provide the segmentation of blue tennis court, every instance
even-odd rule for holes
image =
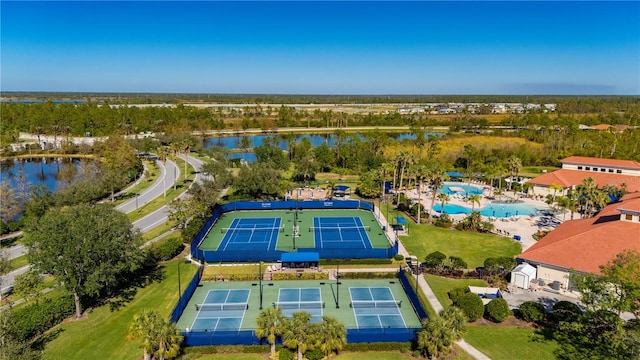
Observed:
[[[284,315],[291,318],[295,312],[301,311],[305,311],[312,315],[311,322],[322,322],[323,309],[325,305],[322,300],[320,288],[280,288],[278,295],[278,302],[273,305],[281,308]]]
[[[314,232],[314,238],[316,247],[323,248],[372,248],[368,233],[372,228],[369,226],[364,226],[360,217],[313,217],[313,227],[309,230]]]
[[[239,330],[241,326],[245,313],[248,307],[248,301],[251,290],[245,289],[238,289],[236,290],[210,290],[207,294],[202,304],[195,304],[198,311],[191,328],[192,331]]]
[[[222,251],[257,250],[275,250],[276,245],[279,233],[284,231],[284,227],[281,224],[281,218],[235,218],[229,228],[224,228],[220,231],[225,234],[218,249]]]
[[[407,327],[403,317],[400,312],[402,301],[396,301],[389,287],[350,287],[349,290],[351,299],[350,306],[353,309],[356,322],[358,328],[402,328]]]

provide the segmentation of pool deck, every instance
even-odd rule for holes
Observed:
[[[552,230],[560,224],[566,219],[570,219],[570,212],[567,211],[565,214],[531,216],[514,216],[507,218],[491,218],[483,216],[484,220],[490,221],[495,225],[494,233],[512,238],[516,235],[521,237],[520,241],[523,252],[536,243],[536,240],[532,236],[539,231]],[[529,204],[537,208],[549,208],[549,205],[543,201],[526,198],[520,198],[524,203]],[[420,195],[420,201],[426,210],[431,207],[431,192],[423,192]],[[451,196],[448,203],[471,208],[471,204],[463,198]],[[480,205],[476,204],[476,208],[481,208],[491,204],[492,201],[481,194]],[[414,189],[404,192],[408,199],[418,200],[418,192]],[[467,214],[449,214],[455,223],[459,222],[467,216]],[[484,188],[488,185],[471,183],[475,186]],[[579,213],[574,213],[574,219],[580,218]],[[438,216],[438,212],[431,210],[433,215]],[[504,195],[511,197],[514,195],[510,192]],[[435,204],[439,203],[437,198]]]

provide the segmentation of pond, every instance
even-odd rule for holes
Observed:
[[[204,147],[207,149],[214,147],[221,147],[228,150],[233,150],[242,149],[243,136],[219,136],[206,139]],[[266,139],[273,139],[279,148],[283,150],[288,150],[288,142],[283,135],[250,135],[244,140],[246,148],[250,149],[264,144]],[[336,135],[332,133],[324,134],[297,134],[292,137],[293,141],[297,142],[305,138],[309,139],[312,146],[316,147],[325,143],[330,147],[334,147],[336,143]],[[245,153],[236,153],[229,155],[229,159],[239,158],[249,162],[256,162],[256,157],[253,152],[249,151]],[[412,141],[417,137],[412,133],[398,133],[396,134],[388,134],[390,138],[400,141],[407,139]],[[433,136],[442,136],[444,133],[427,133],[424,137]],[[361,139],[365,138],[359,133]]]
[[[39,157],[37,158],[29,158],[11,159],[0,161],[0,181],[4,182],[8,181],[9,187],[17,191],[27,191],[29,186],[36,185],[44,185],[51,191],[57,190],[63,182],[71,182],[78,178],[84,171],[88,171],[94,161],[93,159],[61,158]],[[61,175],[61,169],[64,174],[64,168],[72,165],[74,166],[75,171],[71,171],[66,175]]]

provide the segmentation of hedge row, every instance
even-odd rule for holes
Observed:
[[[170,238],[164,239],[152,245],[149,249],[153,258],[157,261],[167,261],[173,258],[179,254],[184,250],[184,245],[181,239],[177,237],[172,237]]]
[[[272,273],[272,280],[324,280],[328,279],[328,273],[320,272],[304,272],[302,273]]]
[[[399,351],[404,353],[412,350],[412,342],[374,342],[370,343],[358,343],[344,344],[343,351],[355,352],[378,351]]]
[[[341,279],[389,279],[396,278],[397,274],[394,272],[341,272],[339,275]]]
[[[387,264],[392,264],[394,260],[390,259],[335,259],[331,260],[327,259],[320,259],[319,264],[322,265],[364,265]]]
[[[18,341],[24,342],[28,341],[41,334],[58,324],[75,312],[75,305],[73,297],[67,296],[57,298],[44,300],[11,312],[8,319],[8,325],[7,334]]]

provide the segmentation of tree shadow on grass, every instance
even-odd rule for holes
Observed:
[[[127,274],[123,274],[120,278],[117,285],[109,291],[104,292],[100,297],[88,302],[92,304],[86,304],[92,307],[96,307],[108,304],[112,312],[116,311],[125,306],[133,300],[139,289],[143,288],[153,283],[160,282],[165,279],[164,266],[156,264],[156,261],[149,256],[141,268],[136,271]]]
[[[35,340],[31,344],[31,349],[38,351],[43,351],[48,343],[56,339],[56,338],[65,330],[59,327],[50,331],[49,331]]]

